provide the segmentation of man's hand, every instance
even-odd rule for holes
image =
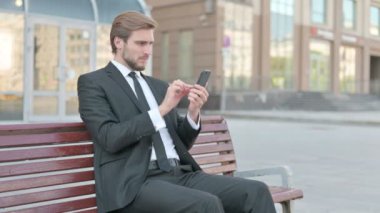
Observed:
[[[194,122],[197,122],[200,112],[200,110],[202,107],[207,101],[209,94],[205,88],[205,87],[195,84],[190,90],[188,94],[188,99],[190,102],[188,109],[188,111],[189,115]]]
[[[169,86],[166,93],[165,97],[163,101],[159,107],[159,109],[161,116],[165,115],[169,112],[175,107],[176,107],[181,99],[189,93],[191,87],[192,86],[185,83],[180,80],[174,80]]]

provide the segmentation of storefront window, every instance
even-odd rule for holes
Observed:
[[[379,36],[380,34],[380,8],[378,7],[372,6],[370,10],[370,34],[372,35]]]
[[[271,0],[271,26],[270,63],[270,75],[271,85],[273,89],[293,89],[294,85],[293,80],[293,66],[294,57],[293,59],[294,51],[293,43],[294,29],[294,0]]]
[[[0,121],[5,120],[23,120],[23,102],[24,94],[23,96],[24,86],[24,37],[24,16],[22,15],[0,13],[0,65]]]
[[[78,112],[79,104],[76,96],[77,92],[77,81],[79,76],[90,71],[90,37],[91,35],[89,31],[82,29],[68,28],[65,35],[66,39],[66,59],[65,57],[66,64],[66,68],[64,71],[65,78],[66,80],[65,85],[66,95],[66,115],[76,115]]]
[[[253,7],[249,4],[241,4],[229,1],[225,3],[224,40],[224,58],[225,87],[229,89],[240,90],[248,89],[251,87],[252,69],[252,64],[253,44],[252,40],[253,36]]]
[[[105,67],[113,57],[112,50],[110,42],[110,35],[111,25],[102,24],[97,26],[97,40],[96,45],[97,43],[96,52],[96,69],[99,69]]]
[[[327,13],[326,0],[311,0],[311,18],[313,23],[322,24],[326,24],[327,17],[326,16]]]
[[[331,51],[330,42],[326,41],[316,40],[312,40],[310,43],[310,57],[309,80],[309,90],[314,91],[322,91],[322,92],[330,90],[331,66],[331,58],[330,53]]]
[[[357,13],[356,15],[357,8],[356,10],[357,4],[356,0],[344,0],[343,3],[343,27],[347,29],[354,30],[356,29],[356,19]]]
[[[34,80],[33,89],[37,91],[58,91],[59,83],[59,53],[60,31],[58,26],[52,25],[38,24],[35,26],[33,42],[34,40],[34,60],[33,58],[34,66]],[[46,58],[49,58],[48,62],[47,62]]]
[[[111,23],[114,17],[118,14],[125,11],[138,11],[144,13],[148,12],[144,1],[136,0],[67,0],[63,1],[57,0],[0,0],[0,109],[0,122],[19,121],[33,122],[48,121],[58,121],[78,119],[77,81],[79,75],[103,67],[113,58],[109,38]],[[151,60],[147,67],[147,74],[151,73]]]
[[[340,48],[340,60],[339,81],[339,88],[340,92],[345,93],[352,93],[356,92],[356,55],[357,53],[356,48],[347,46],[343,46],[341,47]]]

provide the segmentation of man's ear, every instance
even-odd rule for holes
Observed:
[[[118,49],[122,48],[123,43],[124,45],[124,40],[121,38],[117,36],[115,36],[113,41],[116,48]]]

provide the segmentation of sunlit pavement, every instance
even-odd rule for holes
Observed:
[[[356,121],[346,123],[342,122],[324,122],[320,119],[309,122],[305,120],[298,121],[279,118],[273,118],[268,119],[251,116],[226,116],[233,140],[238,162],[238,170],[244,170],[279,165],[286,165],[290,166],[294,174],[292,178],[294,187],[303,189],[305,198],[295,202],[294,209],[299,213],[380,213],[380,157],[379,153],[380,147],[380,133],[378,125],[380,118],[380,113],[376,112],[363,112],[360,116],[343,113],[334,116],[333,113],[324,113],[317,116],[327,119],[338,118],[344,121]],[[280,184],[279,179],[274,177],[265,177],[264,180],[271,184]],[[313,118],[317,113],[310,113],[308,119]],[[282,116],[290,116],[285,111]],[[303,116],[307,118],[306,111]]]

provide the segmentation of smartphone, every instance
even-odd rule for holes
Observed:
[[[206,83],[207,83],[211,73],[212,72],[208,70],[205,70],[201,71],[201,72],[196,84],[198,84],[204,87],[205,87]]]

